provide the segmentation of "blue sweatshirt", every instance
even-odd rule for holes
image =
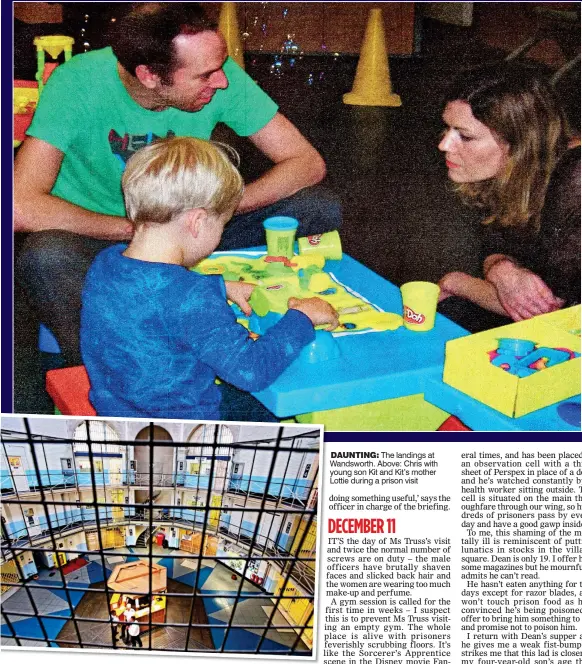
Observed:
[[[282,373],[314,338],[314,329],[308,317],[296,310],[291,310],[257,342],[249,339],[247,330],[237,323],[234,313],[227,303],[225,285],[221,276],[204,276],[175,265],[147,262],[122,256],[126,244],[108,247],[98,255],[87,274],[83,292],[81,319],[81,353],[91,382],[90,399],[98,414],[106,416],[156,417],[199,419],[219,419],[220,392],[215,383],[216,376],[244,391],[254,392],[264,389]]]

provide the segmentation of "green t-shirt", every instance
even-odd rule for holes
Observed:
[[[252,135],[263,127],[274,117],[278,107],[231,58],[224,63],[224,72],[229,82],[227,89],[217,90],[211,102],[195,113],[171,108],[158,112],[145,109],[136,103],[127,92],[118,76],[116,59],[110,47],[76,56],[55,70],[44,89],[28,134],[49,143],[64,153],[62,164],[51,194],[89,210],[109,215],[126,216],[121,187],[121,178],[127,159],[136,151],[153,140],[170,135],[196,137],[208,140],[216,124],[222,121],[240,136]]]

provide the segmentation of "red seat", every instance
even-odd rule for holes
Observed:
[[[89,400],[90,382],[85,367],[81,366],[51,370],[46,373],[46,389],[61,414],[65,415],[88,416],[95,416],[96,412]]]
[[[473,431],[468,427],[460,420],[455,416],[451,415],[438,429],[438,431]]]

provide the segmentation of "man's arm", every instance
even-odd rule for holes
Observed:
[[[248,212],[273,203],[290,196],[303,188],[314,185],[322,180],[326,172],[325,163],[317,151],[288,119],[278,112],[264,127],[249,137],[255,146],[274,162],[274,166],[258,179],[246,186],[244,194],[237,210],[238,214]]]
[[[33,137],[28,137],[22,145],[15,160],[14,175],[14,231],[32,232],[48,230],[64,230],[101,239],[122,240],[132,236],[132,228],[126,218],[99,214],[85,209],[50,194],[56,180],[63,158],[63,153],[49,143]]]

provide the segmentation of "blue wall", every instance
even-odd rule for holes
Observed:
[[[9,469],[0,469],[0,485],[2,490],[6,490],[13,489],[14,487],[10,474]]]
[[[291,479],[279,478],[273,477],[269,483],[267,492],[269,495],[286,498],[295,497],[302,499],[307,499],[313,482],[307,479]],[[228,484],[228,490],[263,494],[267,485],[267,477],[256,476],[252,476],[246,475],[233,475]]]
[[[79,486],[91,486],[92,482],[91,480],[92,476],[90,470],[77,470],[75,482],[75,472],[71,470],[67,471],[47,469],[49,470],[40,470],[40,480],[43,487],[60,486],[70,487]],[[4,490],[14,489],[14,484],[8,469],[0,469],[0,478],[1,488]],[[121,471],[113,474],[121,477],[121,481],[116,481],[114,485],[127,484],[135,484],[135,471]],[[106,470],[102,472],[95,472],[95,481],[98,486],[106,485],[107,486],[111,485],[110,471]],[[35,470],[25,470],[25,474],[29,487],[34,488],[39,486]],[[17,474],[22,475],[21,471]]]
[[[204,510],[198,510],[194,507],[179,507],[168,510],[170,517],[177,519],[181,519],[202,524],[204,522],[205,514]]]
[[[95,509],[84,507],[76,508],[70,507],[67,514],[62,512],[50,515],[50,522],[53,529],[57,529],[67,525],[86,523],[95,523]],[[8,533],[12,538],[27,537],[27,530],[25,522],[22,518],[21,520],[7,521],[5,525]],[[113,508],[99,507],[99,516],[103,521],[103,525],[111,526],[117,524],[113,519]],[[47,530],[47,520],[43,510],[42,514],[37,512],[35,524],[27,526],[31,529],[38,527],[42,530]],[[135,513],[134,507],[124,507],[124,514],[129,517]]]
[[[184,487],[207,489],[209,485],[209,476],[201,476],[197,474],[192,475],[185,475],[184,482]]]

